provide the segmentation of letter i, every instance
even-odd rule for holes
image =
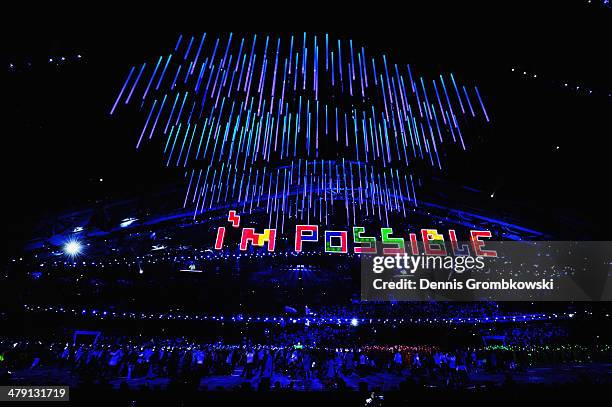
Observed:
[[[418,246],[417,237],[415,233],[411,233],[409,234],[411,250],[412,255],[419,255],[419,251]]]
[[[225,227],[219,227],[217,233],[215,245],[215,249],[217,250],[221,250],[223,246],[225,234]]]

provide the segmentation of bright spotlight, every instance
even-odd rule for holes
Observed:
[[[358,319],[354,318],[352,318],[350,323],[351,323],[352,326],[357,326],[359,322]]]
[[[64,246],[64,252],[68,255],[72,257],[74,257],[81,253],[82,249],[82,247],[81,243],[75,240],[74,240],[67,242]]]

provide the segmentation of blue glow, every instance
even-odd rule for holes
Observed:
[[[331,324],[335,325],[348,324],[356,327],[361,323],[368,325],[405,324],[434,324],[441,325],[446,324],[467,325],[526,322],[541,321],[551,321],[564,320],[576,318],[576,314],[572,312],[562,312],[560,313],[515,313],[503,314],[495,313],[483,315],[476,317],[465,316],[453,317],[416,317],[394,318],[346,318],[341,315],[322,317],[311,316],[305,317],[288,317],[269,315],[233,315],[228,319],[235,323],[269,322],[276,323],[283,323],[288,322],[296,324]],[[97,318],[102,319],[106,317],[129,319],[172,319],[225,321],[225,316],[194,313],[169,314],[159,313],[138,315],[133,312],[125,312],[121,314],[106,310],[89,309],[83,309],[79,312],[83,315],[89,314]],[[71,310],[52,305],[43,307],[24,304],[24,309],[28,312],[57,312],[79,314],[78,310]]]
[[[131,217],[129,218],[123,219],[120,224],[120,227],[123,228],[130,226],[132,224],[138,220],[139,219]]]

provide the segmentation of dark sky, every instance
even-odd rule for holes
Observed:
[[[493,122],[480,142],[461,160],[452,161],[442,176],[496,194],[496,198],[585,220],[604,239],[608,202],[612,98],[606,96],[612,89],[609,58],[612,21],[612,10],[579,0],[566,5],[551,3],[507,2],[503,5],[453,6],[435,2],[428,6],[386,7],[370,10],[355,3],[352,10],[313,10],[313,5],[295,22],[295,18],[266,15],[267,9],[239,18],[235,9],[198,14],[185,7],[163,5],[166,14],[150,18],[103,13],[95,20],[90,13],[82,17],[44,18],[42,24],[32,22],[27,15],[15,17],[14,26],[4,28],[1,54],[4,109],[2,147],[2,160],[7,244],[2,249],[9,253],[20,247],[38,218],[108,197],[124,196],[158,188],[160,184],[176,180],[177,174],[165,169],[157,158],[135,153],[134,125],[122,117],[112,118],[107,114],[130,65],[150,59],[172,47],[179,33],[224,32],[298,33],[316,31],[351,39],[412,66],[428,75],[451,71],[480,86]],[[597,95],[592,96],[559,87],[557,81],[591,87]],[[511,71],[512,66],[538,74],[538,80],[527,80]],[[59,65],[48,63],[48,58],[68,58]]]

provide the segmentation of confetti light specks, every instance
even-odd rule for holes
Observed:
[[[354,223],[357,213],[366,213],[387,223],[391,212],[406,214],[407,207],[417,205],[415,190],[416,168],[430,167],[435,171],[444,170],[444,159],[449,149],[466,150],[469,144],[460,127],[468,120],[490,120],[481,94],[476,86],[463,84],[455,74],[443,74],[433,80],[416,75],[410,65],[397,63],[385,54],[378,55],[350,39],[333,39],[327,34],[302,34],[274,38],[269,35],[242,36],[230,33],[221,35],[179,36],[174,47],[165,54],[131,67],[110,110],[111,115],[129,107],[139,108],[144,118],[136,143],[137,150],[147,143],[158,143],[167,167],[183,167],[188,182],[184,205],[193,209],[194,216],[225,203],[236,202],[243,212],[262,210],[269,214],[270,227],[284,227],[285,218],[304,220],[315,218],[326,224],[331,216],[339,216],[337,202],[343,202],[343,214],[348,224]]]

